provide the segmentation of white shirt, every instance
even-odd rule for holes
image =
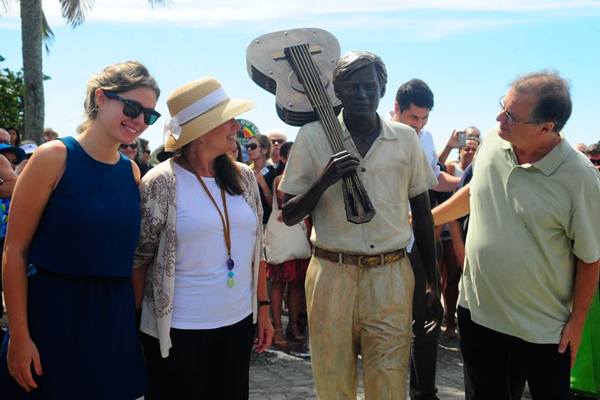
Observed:
[[[434,172],[436,178],[441,174],[441,170],[438,164],[438,159],[436,150],[434,144],[432,134],[428,130],[422,129],[418,134],[420,141],[420,143],[425,153],[429,163]]]
[[[174,306],[171,327],[182,329],[213,329],[234,324],[252,313],[252,260],[256,235],[256,219],[253,212],[242,196],[225,195],[231,227],[231,256],[234,261],[234,288],[227,287],[227,256],[222,223],[218,212],[194,174],[175,164],[177,191],[177,208],[176,227],[177,241],[175,275]],[[202,178],[222,212],[223,208],[220,189],[213,178]]]

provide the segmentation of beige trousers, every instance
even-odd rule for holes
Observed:
[[[365,395],[366,400],[405,400],[407,395],[407,374],[412,333],[412,302],[414,286],[413,272],[407,257],[393,263],[376,267],[366,267],[335,263],[321,258],[313,257],[308,268],[305,285],[310,332],[310,343],[311,357],[317,395],[320,400],[345,399],[356,399],[357,381],[357,355],[362,354]]]

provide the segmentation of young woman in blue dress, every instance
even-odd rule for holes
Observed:
[[[136,331],[133,290],[131,282],[133,255],[140,228],[139,170],[135,163],[119,153],[119,144],[132,142],[161,115],[154,110],[159,94],[158,85],[141,63],[131,61],[109,66],[89,80],[85,103],[86,121],[79,129],[80,135],[49,142],[39,147],[21,174],[13,193],[3,264],[3,273],[10,337],[4,344],[0,368],[0,393],[12,399],[136,399],[144,394],[148,385]]]

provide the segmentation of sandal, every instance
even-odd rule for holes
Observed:
[[[283,329],[281,328],[279,329],[275,329],[274,331],[273,342],[272,342],[274,347],[279,348],[287,348],[288,343],[284,335]]]
[[[288,324],[286,331],[286,335],[289,340],[296,342],[303,342],[306,338],[304,334],[300,331],[297,325]]]

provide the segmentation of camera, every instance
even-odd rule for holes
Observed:
[[[464,131],[459,131],[458,133],[457,131],[458,147],[461,148],[466,147],[466,135]]]

